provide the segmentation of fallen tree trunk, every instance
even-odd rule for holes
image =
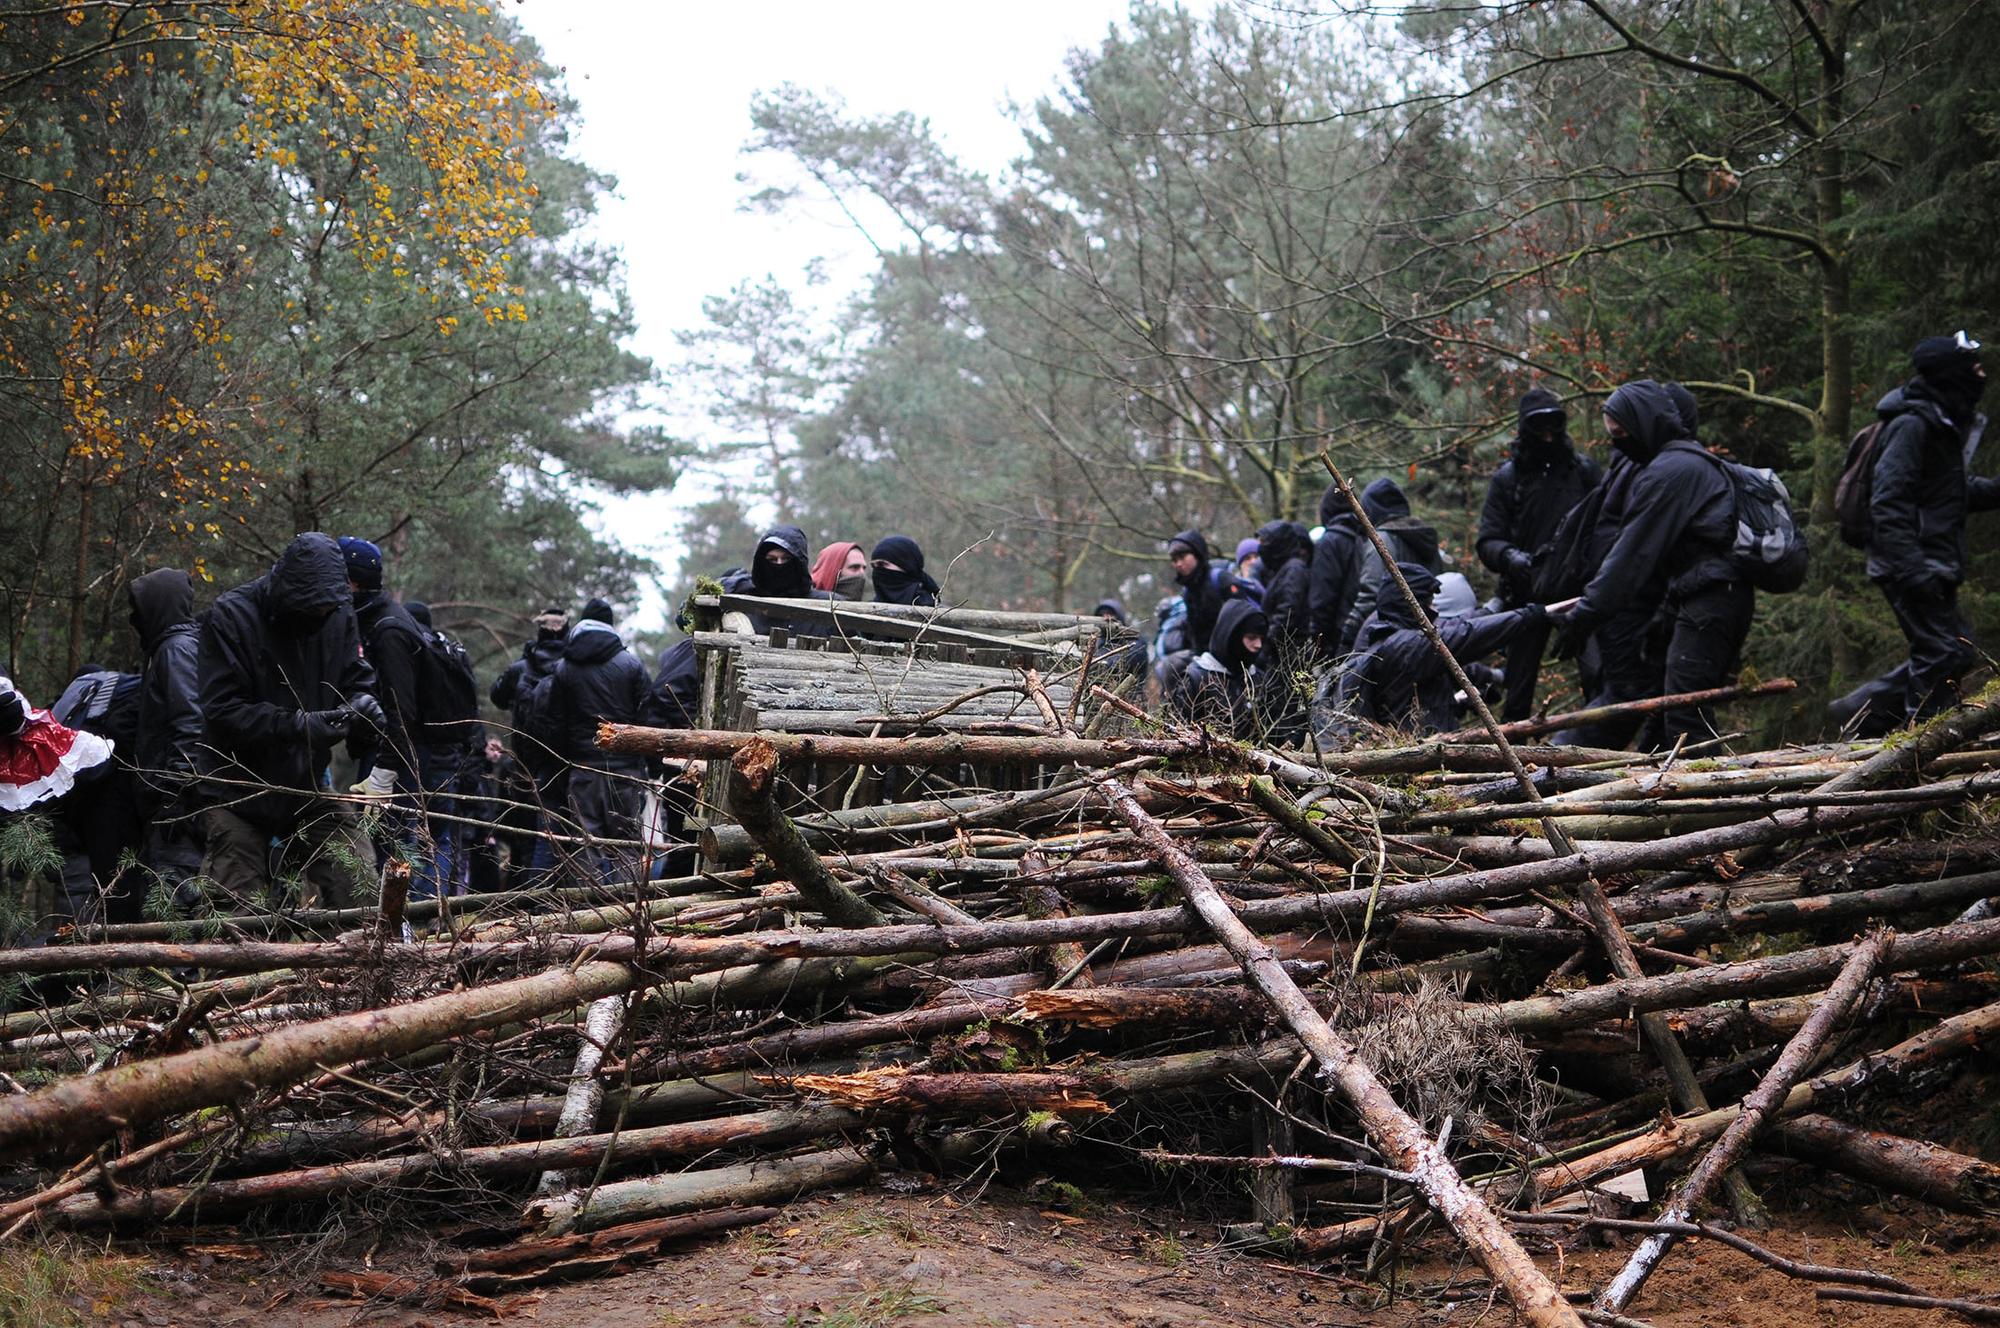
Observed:
[[[1540,718],[1510,722],[1499,726],[1499,732],[1508,739],[1531,737],[1636,714],[1649,714],[1672,708],[1784,694],[1796,690],[1797,683],[1788,677],[1748,686],[1737,685],[1590,707]],[[1488,732],[1481,728],[1465,728],[1441,736],[1442,742],[1477,742],[1488,739]]]
[[[1779,1123],[1767,1148],[1951,1210],[1985,1216],[2000,1216],[2000,1166],[1929,1143],[1852,1126],[1820,1114],[1809,1114]]]
[[[885,915],[835,878],[774,801],[774,789],[778,768],[778,754],[769,742],[755,738],[738,749],[731,760],[727,791],[732,812],[776,865],[793,883],[810,906],[838,925],[857,928],[879,927],[886,922]]]
[[[842,1147],[778,1159],[766,1159],[736,1166],[679,1173],[601,1185],[594,1189],[538,1199],[529,1207],[528,1218],[543,1223],[547,1235],[558,1236],[709,1207],[789,1202],[807,1191],[862,1179],[874,1169],[871,1160],[853,1148]]]

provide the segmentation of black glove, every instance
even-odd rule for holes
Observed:
[[[328,747],[348,734],[352,716],[346,707],[332,709],[300,712],[301,734],[310,747]]]
[[[1529,551],[1516,547],[1509,547],[1503,558],[1505,574],[1510,578],[1523,584],[1527,583],[1532,574],[1535,562],[1534,555]]]
[[[386,732],[388,726],[385,712],[377,699],[370,694],[360,693],[350,698],[347,704],[347,710],[367,727],[379,732]]]
[[[1585,613],[1580,606],[1564,619],[1555,636],[1554,657],[1560,660],[1574,659],[1580,656],[1597,624],[1596,615]]]
[[[1548,620],[1548,615],[1544,606],[1538,603],[1529,602],[1520,606],[1516,611],[1520,616],[1520,620],[1524,626],[1537,626],[1544,623]]]

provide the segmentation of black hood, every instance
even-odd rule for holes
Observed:
[[[1257,660],[1257,656],[1246,655],[1241,648],[1241,637],[1250,632],[1261,634],[1268,632],[1268,619],[1258,604],[1246,598],[1235,598],[1225,603],[1219,613],[1210,638],[1209,653],[1230,672],[1239,672]]]
[[[1111,611],[1116,620],[1122,624],[1129,624],[1130,618],[1121,601],[1114,597],[1108,597],[1099,601],[1093,609],[1093,614],[1102,615],[1107,609]]]
[[[547,674],[564,655],[568,637],[567,633],[550,637],[538,639],[525,645],[521,656],[528,663],[531,676],[536,678]]]
[[[1397,628],[1416,628],[1419,624],[1405,596],[1391,581],[1385,580],[1380,588],[1375,613],[1383,622]],[[1411,590],[1428,612],[1431,608],[1440,585],[1438,577],[1419,564],[1400,561],[1397,566]]]
[[[1660,384],[1652,380],[1636,380],[1620,387],[1608,398],[1603,408],[1604,414],[1617,421],[1626,431],[1627,437],[1614,443],[1618,450],[1642,465],[1650,462],[1669,443],[1684,436],[1680,415],[1672,398]]]
[[[1191,529],[1177,533],[1169,543],[1170,552],[1174,544],[1185,545],[1196,554],[1197,560],[1194,576],[1199,577],[1207,574],[1212,555],[1207,541],[1199,530]],[[1185,585],[1187,581],[1177,576],[1176,580]]]
[[[924,556],[917,542],[904,535],[892,535],[879,540],[871,554],[871,562],[878,560],[893,565],[888,567],[876,566],[872,570],[878,602],[928,607],[936,605],[941,586],[924,571]]]
[[[1267,523],[1257,530],[1259,556],[1263,564],[1267,580],[1286,563],[1296,558],[1309,557],[1311,550],[1310,533],[1297,523],[1280,520]]]
[[[750,570],[751,583],[757,596],[773,598],[809,598],[812,594],[807,540],[801,528],[791,525],[779,525],[769,530],[760,540],[753,554]],[[763,554],[769,548],[778,548],[790,555],[792,561],[783,568],[772,567],[764,561]]]
[[[576,624],[563,646],[563,656],[569,662],[587,665],[600,664],[616,656],[623,648],[623,642],[616,630],[609,625],[587,620]]]
[[[1530,464],[1548,465],[1561,460],[1571,450],[1567,434],[1567,417],[1557,396],[1545,388],[1535,387],[1525,393],[1517,405],[1517,428],[1513,449],[1517,461]],[[1556,427],[1546,435],[1540,432],[1541,421],[1552,420]]]
[[[1410,515],[1410,507],[1407,499],[1400,487],[1391,479],[1384,477],[1371,482],[1363,491],[1361,499],[1363,509],[1370,521],[1378,526],[1386,521]]]
[[[1694,439],[1699,438],[1699,409],[1698,402],[1692,391],[1682,384],[1676,382],[1665,384],[1665,389],[1674,404],[1683,437]]]
[[[1323,527],[1331,528],[1340,525],[1358,529],[1358,523],[1337,484],[1330,483],[1323,493],[1318,505],[1318,520]]]
[[[174,568],[160,568],[131,580],[127,589],[131,607],[131,621],[146,652],[150,654],[172,627],[192,623],[195,592],[191,576],[185,571]]]
[[[1878,404],[1878,412],[1885,417],[1893,414],[1913,411],[1925,416],[1929,422],[1943,429],[1963,433],[1971,424],[1976,414],[1976,399],[1967,400],[1962,395],[1955,397],[1921,374],[1910,379],[1900,388],[1893,391]]]
[[[302,619],[319,618],[350,600],[346,564],[336,540],[320,531],[299,534],[279,557],[268,575],[265,609],[268,616]]]

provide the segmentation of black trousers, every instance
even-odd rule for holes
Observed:
[[[1504,694],[1502,716],[1503,723],[1527,719],[1533,714],[1535,696],[1545,650],[1551,627],[1546,620],[1540,624],[1529,627],[1517,633],[1507,647],[1504,660]]]
[[[1923,720],[1957,701],[1959,680],[1979,660],[1969,627],[1959,610],[1957,587],[1950,587],[1938,594],[1922,594],[1891,582],[1879,584],[1906,638],[1908,659],[1832,704],[1832,713],[1843,726],[1852,725],[1860,736],[1879,736],[1906,722]]]
[[[1712,586],[1669,602],[1670,628],[1663,664],[1662,694],[1670,695],[1729,686],[1740,673],[1742,649],[1754,615],[1755,590],[1747,581]],[[1712,706],[1678,706],[1663,712],[1658,747],[1666,751],[1682,741],[1690,745],[1717,736]]]

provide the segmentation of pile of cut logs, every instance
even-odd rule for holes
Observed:
[[[1427,743],[1326,754],[1264,751],[1135,716],[1127,702],[1078,682],[1085,704],[1057,706],[1026,669],[1042,732],[891,737],[605,728],[606,749],[727,766],[697,875],[403,904],[392,888],[379,908],[102,927],[0,957],[24,997],[0,1021],[1,1234],[116,1225],[156,1234],[205,1225],[428,1211],[480,1216],[483,1240],[426,1278],[328,1274],[329,1288],[480,1306],[535,1281],[620,1270],[694,1237],[764,1220],[797,1195],[899,1169],[957,1178],[1015,1164],[1124,1179],[1200,1173],[1242,1238],[1313,1259],[1378,1259],[1423,1226],[1462,1243],[1528,1323],[1620,1322],[1669,1243],[1713,1237],[1761,1251],[1740,1229],[1765,1219],[1743,1164],[1758,1149],[1964,1212],[2000,1213],[2000,1167],[1866,1126],[1872,1104],[1948,1085],[1999,1032],[2000,846],[1981,820],[2000,779],[2000,702],[1985,698],[1888,743],[1840,743],[1742,755],[1650,755],[1537,745],[1542,726],[1481,728]],[[862,808],[816,810],[787,772],[841,767],[1037,768],[1040,786]],[[1589,1224],[1643,1233],[1628,1267],[1604,1288],[1565,1286],[1528,1250]],[[1994,1314],[1868,1270],[1822,1269],[1772,1258],[1834,1297]],[[1703,1223],[1711,1206],[1737,1219],[1735,1232]]]

